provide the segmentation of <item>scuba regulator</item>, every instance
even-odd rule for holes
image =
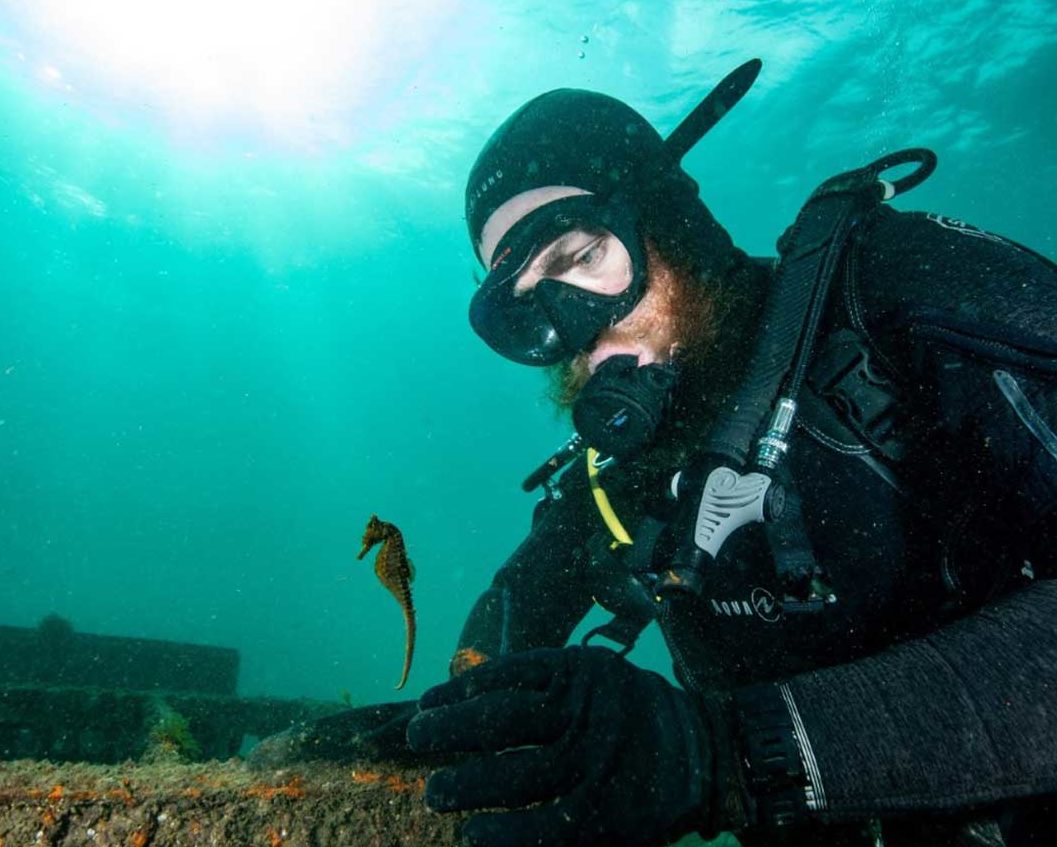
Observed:
[[[671,480],[671,494],[680,503],[675,523],[681,540],[669,568],[661,576],[656,588],[658,599],[665,602],[702,595],[709,574],[725,541],[739,528],[750,523],[779,520],[785,510],[786,493],[778,478],[797,411],[796,399],[804,379],[832,279],[850,233],[863,216],[881,203],[920,184],[936,167],[936,155],[928,149],[916,148],[894,153],[856,170],[831,178],[815,190],[780,243],[781,257],[760,324],[768,329],[760,334],[744,380],[727,404],[703,445],[700,459]],[[914,171],[891,182],[880,177],[890,168],[916,163]],[[828,598],[807,596],[800,605],[818,604]]]
[[[756,522],[799,519],[797,501],[779,480],[797,410],[797,397],[805,377],[829,289],[851,231],[877,205],[920,184],[936,168],[936,155],[923,147],[893,153],[866,166],[827,180],[813,193],[779,244],[781,256],[760,324],[768,329],[759,335],[744,380],[722,410],[693,463],[672,476],[668,494],[677,504],[672,524],[678,544],[669,566],[661,572],[654,588],[657,600],[668,606],[683,599],[702,596],[724,543],[741,527]],[[551,498],[561,495],[552,477],[591,445],[603,455],[631,459],[655,435],[677,380],[674,366],[638,366],[632,356],[614,356],[600,366],[573,408],[578,432],[521,484],[526,492],[545,484]],[[815,610],[834,600],[812,583],[781,601],[787,611]],[[880,176],[890,168],[917,164],[911,173],[889,182]]]

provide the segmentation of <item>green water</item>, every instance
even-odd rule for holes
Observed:
[[[765,59],[763,75],[748,99],[686,160],[707,201],[741,246],[765,255],[815,183],[901,146],[931,145],[942,161],[937,176],[900,204],[966,219],[1056,255],[1057,29],[1052,2],[743,2],[571,3],[549,17],[525,1],[491,12],[471,2],[389,4],[355,68],[325,26],[316,35],[337,64],[324,94],[277,117],[250,81],[226,102],[198,111],[146,72],[131,80],[103,70],[15,1],[0,5],[0,624],[31,625],[52,611],[82,630],[223,644],[242,651],[242,693],[337,698],[344,688],[359,702],[393,698],[403,651],[402,619],[366,564],[354,560],[363,526],[372,511],[402,527],[416,564],[419,646],[406,696],[442,679],[466,611],[527,528],[534,497],[520,493],[519,481],[569,433],[542,398],[540,376],[492,356],[469,330],[465,314],[474,266],[462,223],[462,180],[485,137],[517,104],[558,85],[594,88],[624,98],[667,132],[717,78],[752,55]],[[653,636],[634,654],[644,664],[664,668],[663,649]],[[210,73],[208,54],[194,72]]]

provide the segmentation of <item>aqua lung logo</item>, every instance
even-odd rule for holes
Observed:
[[[503,177],[503,173],[501,169],[497,169],[495,172],[482,179],[480,183],[475,187],[469,202],[469,207],[471,214],[476,206],[478,201],[494,187]]]
[[[753,588],[749,599],[722,600],[715,598],[709,600],[710,607],[715,615],[723,617],[757,617],[766,622],[771,623],[778,621],[781,616],[781,608],[779,603],[769,591],[761,587]]]
[[[929,212],[925,217],[944,228],[962,235],[979,238],[997,243],[1006,243],[1005,239],[991,233],[987,232],[960,220]]]
[[[772,594],[764,588],[758,587],[753,589],[751,597],[752,605],[757,615],[767,622],[776,622],[781,615],[781,610],[780,606]]]

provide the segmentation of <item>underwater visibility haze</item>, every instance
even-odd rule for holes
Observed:
[[[904,146],[931,146],[940,158],[934,178],[896,206],[939,211],[1057,256],[1057,89],[1057,9],[1052,0],[967,0],[568,2],[544,13],[530,2],[251,3],[239,0],[140,3],[5,0],[0,9],[0,624],[30,626],[54,612],[81,631],[222,644],[241,651],[240,693],[370,702],[413,696],[442,680],[469,607],[528,527],[535,496],[521,493],[519,482],[568,436],[571,424],[551,411],[540,374],[494,356],[470,331],[466,315],[476,266],[463,221],[463,180],[487,136],[515,107],[544,90],[565,86],[599,90],[624,99],[666,134],[726,72],[755,56],[765,64],[754,90],[684,161],[714,213],[744,250],[767,256],[815,184]],[[417,644],[407,689],[395,695],[406,648],[402,611],[358,554],[364,525],[373,513],[400,526],[416,570]],[[666,672],[668,660],[655,634],[636,649],[635,660]]]

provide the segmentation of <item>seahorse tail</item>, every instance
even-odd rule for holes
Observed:
[[[401,679],[396,686],[398,690],[403,688],[408,678],[414,653],[416,634],[416,626],[415,613],[411,598],[410,587],[404,586],[404,597],[401,601],[401,606],[404,614],[406,634],[405,649],[405,655]]]

